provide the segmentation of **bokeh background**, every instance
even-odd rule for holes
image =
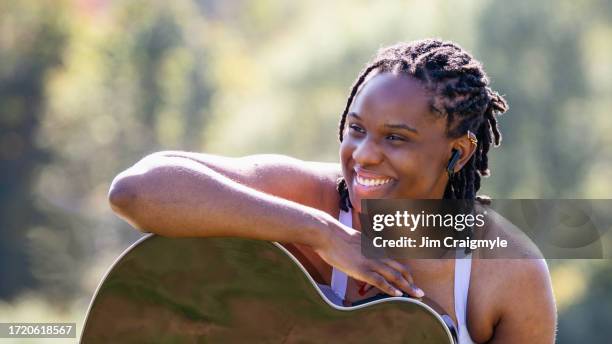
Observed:
[[[401,41],[435,36],[456,41],[483,62],[495,89],[508,98],[511,110],[502,116],[503,145],[491,152],[493,176],[484,182],[483,192],[495,198],[612,198],[612,63],[612,2],[604,0],[474,1],[382,1],[181,0],[171,1],[49,0],[0,1],[0,321],[75,321],[80,330],[87,307],[96,286],[114,259],[141,235],[111,212],[106,199],[112,177],[150,152],[171,149],[197,151],[234,156],[262,153],[282,153],[309,160],[338,161],[337,123],[353,79],[379,47]],[[612,335],[612,262],[604,260],[549,260],[560,317],[558,343],[605,343]]]

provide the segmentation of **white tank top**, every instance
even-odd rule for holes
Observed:
[[[460,256],[461,253],[458,252],[455,262],[454,287],[454,297],[455,313],[458,324],[457,328],[458,334],[458,344],[475,344],[471,338],[466,325],[467,305],[469,284],[471,271],[471,254]],[[331,289],[336,296],[341,300],[345,299],[348,277],[345,273],[333,267],[332,272]],[[340,210],[339,221],[343,224],[352,228],[352,218],[351,209],[347,212]]]

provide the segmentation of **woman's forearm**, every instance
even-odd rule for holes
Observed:
[[[208,167],[188,159],[177,157],[162,157],[153,160],[142,161],[117,176],[113,182],[109,194],[109,200],[114,211],[135,227],[141,230],[167,236],[232,236],[274,241],[300,243],[314,246],[324,238],[328,222],[335,219],[322,211],[258,191],[233,181]]]

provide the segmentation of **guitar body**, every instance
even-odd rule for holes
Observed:
[[[365,303],[354,307],[344,307],[332,304],[320,291],[316,284],[299,262],[286,250],[276,243],[236,238],[171,238],[149,235],[136,243],[121,256],[103,279],[89,307],[81,339],[82,343],[141,343],[145,342],[182,343],[406,343],[453,343],[451,333],[443,318],[422,302],[407,298],[388,298]]]

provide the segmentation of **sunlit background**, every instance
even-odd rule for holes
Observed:
[[[80,332],[89,301],[104,272],[121,252],[139,237],[139,233],[112,213],[105,197],[114,176],[150,152],[171,149],[198,151],[234,156],[258,153],[282,153],[309,160],[338,161],[337,124],[350,87],[356,75],[379,47],[397,42],[435,36],[456,41],[483,62],[495,89],[507,97],[511,110],[502,116],[503,145],[491,152],[492,177],[484,181],[483,192],[495,198],[612,198],[612,77],[612,2],[604,0],[476,1],[332,1],[228,0],[127,1],[94,0],[60,1],[23,0],[0,2],[0,313],[0,321],[76,321]],[[558,343],[604,343],[612,336],[612,262],[603,260],[549,261],[560,315]]]

